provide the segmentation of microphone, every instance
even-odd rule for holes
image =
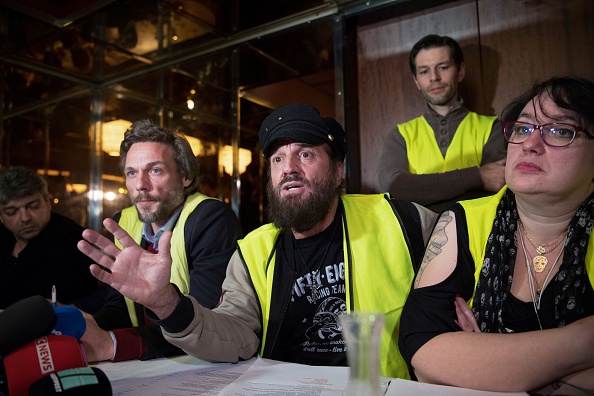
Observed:
[[[56,314],[51,304],[46,299],[38,295],[23,299],[7,307],[4,311],[0,312],[0,357],[6,356],[11,352],[38,338],[50,333],[56,322]]]
[[[50,334],[57,335],[65,335],[73,337],[80,340],[86,330],[86,321],[81,311],[73,306],[62,306],[54,309],[57,319]]]
[[[59,371],[42,378],[31,385],[29,389],[29,396],[48,396],[52,395],[75,396],[85,395],[86,396],[112,396],[112,387],[107,377],[103,371],[95,367],[83,367]]]
[[[79,343],[74,337],[54,335],[50,335],[41,337],[10,353],[4,358],[4,362],[9,392],[10,396],[27,396],[29,391],[29,387],[35,382],[48,375],[63,370],[87,366],[87,359]]]

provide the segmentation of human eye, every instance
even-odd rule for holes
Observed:
[[[136,175],[136,171],[132,170],[129,170],[125,172],[126,177],[134,177]]]
[[[575,130],[572,126],[563,124],[552,124],[547,126],[546,130],[552,137],[564,140],[571,140],[574,136]]]
[[[150,171],[151,174],[157,174],[162,173],[162,169],[160,168],[152,168]]]
[[[516,122],[509,127],[509,135],[513,141],[518,140],[525,140],[531,134],[534,128],[531,124]]]
[[[10,217],[15,215],[17,211],[17,209],[15,208],[9,208],[4,210],[3,211],[4,215],[8,216]]]

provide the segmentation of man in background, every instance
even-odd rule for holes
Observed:
[[[500,122],[493,116],[483,116],[467,110],[459,97],[458,86],[466,73],[462,50],[456,41],[447,36],[429,35],[424,37],[413,46],[409,58],[409,63],[415,84],[427,102],[426,111],[422,116],[397,126],[395,130],[388,134],[384,143],[378,171],[379,186],[382,191],[389,191],[394,197],[418,203],[438,212],[449,207],[455,201],[483,196],[495,193],[504,185],[505,145]]]
[[[171,281],[182,294],[190,295],[206,307],[214,308],[220,300],[222,284],[229,259],[234,251],[237,239],[243,236],[238,219],[228,206],[199,192],[199,164],[184,136],[180,133],[160,127],[147,120],[135,122],[125,134],[120,150],[120,165],[133,206],[125,209],[114,218],[148,254],[156,258],[160,248],[160,238],[165,231],[173,232],[171,243],[172,271],[166,282]],[[150,320],[144,307],[124,298],[117,290],[110,288],[106,303],[102,310],[91,316],[87,315],[87,330],[81,339],[85,345],[89,361],[145,359],[183,354],[182,350],[170,344],[164,339],[159,327]],[[135,276],[131,268],[128,276]]]
[[[96,299],[89,297],[93,295],[99,296],[99,284],[89,271],[91,260],[77,249],[77,244],[84,228],[69,218],[53,213],[46,181],[33,170],[22,167],[0,169],[0,309],[4,309],[18,301],[34,295],[40,295],[50,299],[52,295],[52,287],[56,286],[56,296],[60,304],[73,304],[86,311],[93,312],[101,306],[102,302],[100,298]]]

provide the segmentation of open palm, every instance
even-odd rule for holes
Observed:
[[[79,241],[78,246],[79,250],[94,260],[96,264],[92,264],[90,268],[92,274],[101,281],[111,286],[127,297],[149,308],[158,306],[163,293],[170,285],[171,263],[170,247],[171,231],[166,231],[161,237],[159,243],[160,248],[159,253],[155,254],[142,249],[125,230],[124,230],[112,219],[107,218],[103,223],[106,228],[124,246],[122,251],[111,241],[95,231],[87,229],[83,233],[84,240]]]

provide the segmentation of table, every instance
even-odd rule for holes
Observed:
[[[185,396],[192,395],[233,396],[273,395],[294,396],[312,395],[327,396],[342,396],[348,382],[349,367],[328,367],[312,366],[255,358],[235,364],[223,363],[211,363],[185,355],[172,358],[164,358],[147,361],[131,361],[114,363],[106,362],[93,365],[104,371],[112,384],[114,396]],[[382,378],[382,388],[386,395],[408,395],[489,396],[500,395],[513,396],[526,395],[526,393],[510,393],[484,392],[458,388],[425,384],[407,380]]]

